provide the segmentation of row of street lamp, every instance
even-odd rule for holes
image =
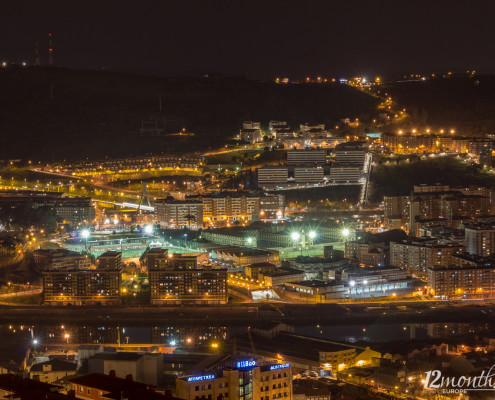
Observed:
[[[297,232],[292,232],[291,237],[291,239],[295,242],[297,242],[301,237],[302,236],[301,233]],[[308,234],[309,239],[314,240],[317,236],[317,235],[316,231],[310,231]],[[348,237],[350,233],[349,229],[345,228],[344,228],[341,233],[344,238],[346,238]]]

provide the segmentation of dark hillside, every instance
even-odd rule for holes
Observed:
[[[406,107],[411,117],[412,126],[451,129],[456,129],[459,134],[474,135],[495,132],[495,76],[459,77],[429,79],[425,81],[398,82],[383,87],[401,106]]]
[[[375,108],[376,99],[345,85],[281,85],[252,81],[242,78],[186,78],[174,79],[95,71],[80,71],[51,68],[9,68],[0,69],[0,159],[17,157],[38,160],[94,158],[180,150],[201,150],[222,144],[239,131],[242,120],[258,120],[266,123],[271,119],[287,120],[295,126],[301,122],[321,122],[332,125],[342,117],[364,117]],[[183,128],[197,134],[194,138],[182,136],[140,136],[141,121],[150,115],[159,113],[159,94],[165,114],[165,133],[176,132]],[[53,100],[50,99],[50,82],[53,82]]]

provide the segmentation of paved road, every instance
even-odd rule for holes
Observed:
[[[42,292],[42,288],[37,288],[28,290],[23,291],[13,292],[8,293],[0,294],[0,299],[22,296],[30,295],[39,294]]]

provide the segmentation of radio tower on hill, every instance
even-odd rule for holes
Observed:
[[[49,58],[48,62],[49,66],[53,66],[53,43],[52,41],[53,37],[52,33],[49,33]]]
[[[40,63],[40,58],[38,42],[36,42],[35,45],[35,60],[34,65],[36,66],[40,66],[41,62]]]

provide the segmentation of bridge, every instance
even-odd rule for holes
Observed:
[[[154,212],[155,208],[153,206],[149,206],[143,205],[139,206],[139,204],[130,203],[126,202],[122,202],[122,203],[96,199],[93,198],[92,201],[96,203],[112,204],[113,205],[119,206],[136,209],[141,209],[145,211],[150,211]]]

